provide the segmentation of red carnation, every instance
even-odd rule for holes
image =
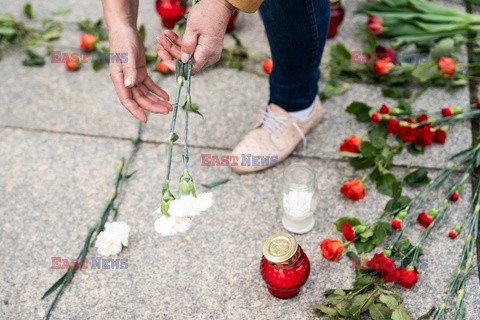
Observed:
[[[379,110],[380,113],[383,114],[388,114],[390,113],[390,109],[386,104],[382,104],[382,105]]]
[[[417,220],[421,226],[422,225],[425,229],[426,228],[433,222],[433,217],[431,216],[425,212],[422,212],[418,215]]]
[[[388,282],[394,282],[398,280],[400,275],[400,270],[396,268],[396,267],[392,262],[392,266],[388,269],[386,269],[382,270],[382,277]]]
[[[418,130],[417,142],[419,146],[424,147],[432,144],[433,142],[433,138],[435,134],[435,132],[431,130],[430,126],[429,125],[425,125],[421,127]]]
[[[376,112],[372,114],[371,119],[373,123],[376,123],[380,121],[381,119],[381,115],[378,113]]]
[[[391,269],[393,265],[393,261],[389,258],[387,258],[383,252],[379,253],[375,253],[373,257],[369,260],[366,263],[368,267],[376,270],[380,270]]]
[[[448,235],[450,238],[455,239],[457,236],[457,232],[456,232],[453,230],[451,230]]]
[[[453,58],[447,57],[442,57],[438,59],[437,64],[442,73],[444,77],[450,77],[454,75],[455,73],[455,61]]]
[[[458,201],[459,197],[459,195],[458,191],[454,191],[450,197],[450,200],[454,202]]]
[[[398,120],[394,118],[389,118],[391,119],[388,119],[386,127],[387,132],[391,134],[397,134],[399,130],[400,125]]]
[[[433,141],[437,143],[444,144],[446,140],[447,135],[445,131],[441,129],[437,129],[433,138]]]
[[[378,23],[382,24],[383,22],[383,18],[382,18],[378,16],[370,16],[368,19],[368,24],[377,23]]]
[[[364,198],[365,196],[365,192],[364,187],[361,181],[357,179],[354,179],[343,184],[340,190],[343,195],[348,198],[354,201],[360,200]]]
[[[346,221],[343,225],[342,229],[342,233],[347,241],[353,241],[355,238],[355,231],[353,227],[347,222]]]
[[[441,110],[443,118],[444,117],[449,117],[453,115],[453,111],[452,108],[448,107],[446,107]]]
[[[416,139],[418,134],[417,129],[417,128],[409,126],[402,126],[402,124],[399,128],[398,133],[399,134],[402,141],[405,142],[414,142]]]
[[[406,288],[410,289],[418,280],[418,272],[416,268],[412,270],[407,271],[407,269],[405,268],[401,268],[399,273],[399,277],[397,281],[398,284],[403,287]]]
[[[421,114],[421,115],[417,117],[416,122],[419,123],[425,122],[429,120],[429,119],[428,115],[425,114]]]
[[[345,152],[358,153],[359,147],[362,141],[362,139],[356,136],[352,136],[344,140],[340,147],[340,151]]]
[[[476,104],[477,109],[480,109],[480,102],[479,100]]]
[[[402,227],[402,220],[401,220],[397,218],[396,218],[392,221],[391,226],[391,228],[395,230],[401,229]]]

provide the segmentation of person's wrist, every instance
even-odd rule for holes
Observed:
[[[229,1],[225,0],[212,0],[210,1],[214,1],[220,4],[226,8],[230,14],[230,15],[234,13],[237,9],[236,7],[232,5]]]

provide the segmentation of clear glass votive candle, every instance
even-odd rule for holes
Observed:
[[[301,162],[289,165],[285,170],[283,174],[282,187],[283,213],[282,218],[282,223],[285,229],[291,232],[299,234],[307,233],[314,227],[315,223],[314,213],[317,207],[317,186],[314,169],[306,163]]]

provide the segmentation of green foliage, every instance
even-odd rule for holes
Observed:
[[[417,170],[412,172],[405,177],[405,181],[409,186],[414,187],[418,187],[423,186],[428,184],[431,180],[428,176],[428,171],[424,169],[419,169]]]

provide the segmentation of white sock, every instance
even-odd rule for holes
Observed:
[[[312,113],[314,109],[315,105],[315,101],[314,101],[311,106],[305,109],[299,111],[289,112],[288,113],[292,116],[296,118],[301,121],[304,121],[308,119]]]

